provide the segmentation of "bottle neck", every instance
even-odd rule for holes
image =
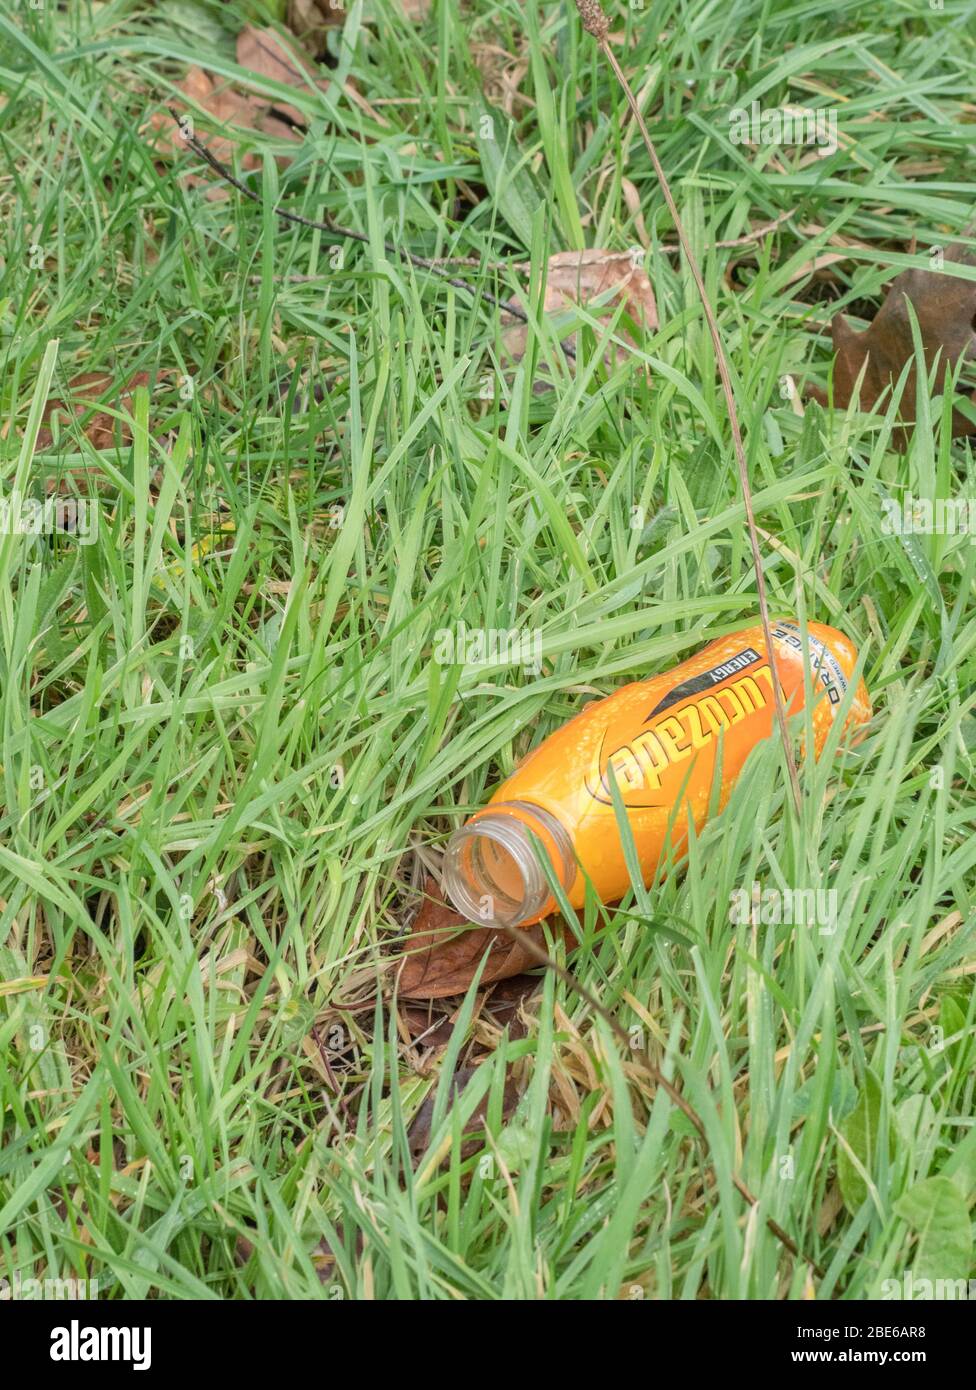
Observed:
[[[448,841],[442,873],[445,893],[456,909],[468,919],[486,926],[526,926],[539,919],[553,894],[542,864],[548,860],[557,881],[568,892],[576,875],[576,866],[571,840],[563,824],[547,810],[525,801],[499,802],[465,823]]]

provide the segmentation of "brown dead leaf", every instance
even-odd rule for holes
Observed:
[[[249,24],[238,35],[236,47],[237,64],[259,76],[305,91],[323,85],[313,65],[306,55],[295,50],[272,28],[261,29]],[[269,104],[297,125],[305,126],[307,118],[298,108],[284,101],[274,100]],[[266,99],[255,97],[251,99],[268,106]]]
[[[198,106],[212,119],[214,125],[225,129],[208,134],[207,146],[217,159],[225,163],[232,162],[237,139],[226,130],[257,130],[262,128],[261,122],[268,114],[268,104],[238,91],[223,80],[219,81],[199,67],[191,67],[178,87],[194,105],[189,107],[174,102],[174,110],[187,113],[192,122]],[[180,126],[175,123],[169,111],[165,109],[154,113],[149,122],[149,127],[157,133],[155,148],[157,155],[166,158],[173,158],[185,152],[187,147]],[[240,164],[244,170],[258,168],[261,162],[252,150],[244,154]],[[198,176],[193,176],[192,183],[202,182]],[[270,133],[281,133],[275,127]]]
[[[538,993],[542,983],[540,975],[519,974],[490,984],[478,997],[474,1022],[485,1021],[500,1030],[507,1026],[511,1039],[526,1037],[527,1025],[521,1014],[522,1004]],[[447,1045],[453,1033],[457,1009],[456,1002],[436,1006],[432,996],[421,1003],[405,1003],[400,1012],[407,1033],[413,1042],[426,1049],[441,1049]],[[479,1055],[469,1050],[469,1057]]]
[[[256,93],[243,92],[223,79],[217,79],[199,66],[190,68],[178,88],[193,106],[174,105],[176,110],[187,113],[191,120],[201,110],[219,130],[208,131],[207,145],[213,155],[223,163],[232,163],[240,132],[259,131],[282,140],[299,141],[305,125],[305,116],[297,107],[285,101],[272,101]],[[239,65],[259,77],[268,78],[292,87],[306,89],[323,84],[307,55],[298,53],[272,29],[248,25],[238,34],[236,55]],[[183,134],[167,109],[152,115],[149,124],[157,133],[156,150],[162,157],[173,158],[186,148]],[[246,151],[240,160],[243,170],[252,170],[260,166],[259,156],[253,151]],[[190,183],[206,182],[198,176],[191,176]]]
[[[843,315],[835,316],[830,327],[836,356],[833,379],[834,404],[845,409],[854,396],[858,375],[866,364],[859,400],[861,409],[870,410],[897,381],[907,362],[913,362],[901,399],[898,417],[908,425],[915,421],[916,371],[908,302],[913,306],[918,322],[927,367],[930,372],[939,356],[935,391],[944,389],[946,378],[956,363],[965,358],[976,362],[976,284],[942,272],[911,269],[894,278],[877,316],[864,332],[854,330]],[[967,265],[976,265],[976,258],[962,247],[950,247],[944,259]],[[952,436],[970,434],[974,427],[958,409],[952,419]],[[812,386],[809,393],[822,404],[828,403],[825,393]],[[969,397],[976,403],[976,391]]]
[[[341,0],[288,0],[286,19],[288,28],[311,54],[317,59],[324,57],[328,50],[327,39],[329,29],[344,24],[346,17],[346,11]]]
[[[412,1154],[416,1156],[425,1152],[430,1142],[430,1130],[436,1095],[435,1086],[421,1105],[410,1127],[408,1138]],[[502,1104],[502,1121],[508,1121],[516,1110],[521,1095],[516,1081],[509,1073],[504,1086]],[[477,1066],[457,1068],[451,1080],[450,1093],[452,1101],[456,1099],[477,1073]],[[478,1104],[464,1127],[463,1134],[484,1130],[489,1099],[487,1093]],[[463,1159],[479,1148],[477,1141],[469,1141],[460,1151]]]
[[[69,383],[70,403],[61,399],[49,400],[43,412],[43,423],[38,435],[37,447],[43,449],[51,446],[53,439],[50,421],[56,411],[61,415],[79,418],[94,405],[106,398],[116,410],[120,408],[131,413],[133,394],[137,387],[150,384],[150,375],[145,371],[133,375],[121,389],[112,390],[114,378],[107,370],[79,373]],[[121,445],[131,444],[131,433],[124,421],[118,421],[104,409],[95,411],[83,424],[83,433],[95,449],[114,447],[118,427]]]
[[[201,111],[221,130],[207,132],[207,148],[223,164],[232,164],[239,133],[256,130],[280,140],[301,140],[308,118],[291,101],[271,99],[256,92],[243,92],[197,67],[191,68],[177,88],[194,104],[191,108],[174,102],[174,109],[191,117]],[[330,79],[321,77],[309,57],[272,29],[260,29],[250,23],[239,33],[236,54],[239,65],[260,78],[269,78],[295,89],[330,88]],[[149,128],[157,133],[156,153],[165,158],[175,158],[186,149],[185,137],[167,109],[150,116]],[[347,78],[342,92],[378,125],[389,125],[361,94],[352,78]],[[260,167],[260,158],[254,150],[246,150],[240,161],[244,171]],[[210,184],[210,197],[227,197],[227,190]],[[209,183],[211,179],[189,174],[189,184]],[[278,165],[289,163],[287,154],[277,154]]]
[[[454,1027],[454,1020],[451,1012],[435,1011],[431,1008],[432,999],[426,1003],[408,1004],[401,1009],[401,1016],[407,1032],[412,1042],[424,1048],[440,1049],[446,1046],[450,1040]]]
[[[515,976],[539,964],[528,950],[501,929],[474,926],[445,902],[439,886],[431,876],[426,879],[424,901],[402,951],[405,959],[399,975],[398,994],[403,998],[430,999],[465,993],[486,951],[491,953],[479,980],[484,985]],[[545,949],[545,939],[540,926],[524,929],[524,939]]]
[[[627,314],[647,333],[658,328],[656,304],[649,278],[630,252],[618,252],[592,248],[579,252],[559,252],[549,257],[543,312],[554,314],[576,305],[590,307],[601,322],[608,322],[622,301]],[[514,361],[518,362],[524,354],[527,338],[527,325],[518,324],[504,333],[504,345]],[[612,366],[627,356],[627,349],[621,343],[608,349],[607,360]],[[629,342],[634,340],[622,326],[617,335]]]
[[[516,45],[517,50],[515,54],[496,44],[476,42],[472,39],[469,43],[470,55],[479,73],[483,92],[486,102],[504,111],[512,119],[516,113],[516,108],[532,108],[535,104],[532,98],[520,90],[529,68],[529,58],[524,54],[522,42]]]

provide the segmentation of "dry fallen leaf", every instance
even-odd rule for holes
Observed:
[[[422,1103],[410,1127],[408,1138],[412,1155],[417,1156],[425,1152],[430,1142],[430,1131],[436,1097],[436,1086]],[[502,1103],[502,1121],[509,1120],[517,1108],[520,1094],[516,1080],[509,1073],[504,1084]],[[478,1072],[477,1066],[459,1067],[453,1074],[450,1085],[450,1097],[453,1102]],[[487,1094],[477,1105],[462,1132],[467,1134],[484,1130],[489,1100]],[[467,1158],[481,1146],[477,1141],[471,1140],[462,1146],[461,1153],[462,1158]]]
[[[507,979],[538,966],[538,962],[526,948],[501,929],[474,926],[445,903],[439,886],[432,877],[427,877],[423,904],[402,950],[405,959],[399,975],[397,990],[400,998],[433,999],[466,992],[486,951],[491,953],[480,978],[481,985]],[[536,926],[519,933],[527,941],[545,950],[545,940],[541,927]]]
[[[233,132],[259,131],[280,139],[295,141],[300,140],[305,118],[299,109],[286,101],[276,102],[256,93],[246,93],[196,66],[190,68],[178,88],[194,105],[190,107],[174,104],[176,110],[187,113],[191,121],[199,107],[221,130],[207,133],[207,144],[212,154],[223,163],[232,163],[237,138]],[[322,85],[313,65],[305,55],[299,55],[272,29],[260,29],[248,24],[238,35],[236,53],[238,65],[256,74],[299,89]],[[149,124],[158,134],[155,151],[162,156],[171,158],[185,150],[184,136],[167,109],[152,115]],[[242,169],[251,170],[260,166],[260,159],[254,151],[246,151],[241,160]],[[190,182],[202,182],[197,175]]]
[[[247,24],[237,37],[236,54],[238,64],[257,75],[302,90],[309,90],[323,85],[313,65],[306,55],[297,52],[272,28],[259,29]],[[298,108],[286,102],[273,100],[270,104],[274,111],[280,113],[299,126],[304,126],[307,118]],[[251,99],[268,106],[267,99],[255,97]]]
[[[943,390],[947,374],[963,357],[976,362],[976,284],[942,272],[911,269],[894,278],[877,316],[864,332],[856,332],[842,314],[834,317],[831,327],[836,358],[833,379],[833,403],[845,409],[853,398],[859,373],[867,363],[859,397],[860,408],[870,410],[897,381],[907,362],[913,362],[899,405],[899,419],[909,424],[915,421],[916,371],[908,302],[913,306],[918,321],[926,364],[930,372],[938,358],[935,391]],[[952,416],[952,436],[973,433],[973,424],[957,409]],[[945,260],[968,265],[976,265],[976,258],[959,246],[945,252]],[[814,386],[809,392],[822,404],[827,404],[826,394]],[[970,398],[976,402],[976,390]]]
[[[194,105],[189,108],[174,102],[174,109],[194,120],[198,106],[225,132],[208,133],[208,146],[215,157],[224,163],[232,162],[236,139],[226,130],[257,130],[262,117],[268,109],[266,104],[239,92],[224,81],[218,81],[200,67],[191,67],[178,87]],[[163,158],[172,158],[183,153],[187,148],[181,127],[175,123],[168,108],[154,113],[149,122],[150,128],[157,132],[156,153]],[[260,161],[253,152],[246,152],[241,162],[245,171],[259,167]],[[194,175],[191,181],[195,183],[202,181]]]
[[[546,314],[554,314],[576,305],[588,307],[601,322],[608,322],[620,303],[637,326],[650,333],[659,326],[654,295],[648,276],[631,253],[588,248],[582,252],[559,252],[549,258],[543,309]],[[504,338],[505,349],[517,363],[524,354],[527,338],[527,326],[520,323],[506,331]],[[613,345],[607,355],[609,364],[619,363],[628,353],[622,343]],[[616,335],[628,342],[634,342],[624,325],[620,325]]]
[[[479,997],[474,1020],[488,1022],[499,1029],[507,1027],[512,1039],[524,1037],[528,1027],[521,1013],[522,1005],[538,993],[543,983],[539,975],[520,974],[490,984]],[[421,1002],[404,1004],[399,1012],[411,1041],[425,1049],[440,1049],[448,1045],[454,1029],[457,1009],[456,1001],[436,1005],[433,997]]]
[[[120,408],[131,413],[133,394],[137,387],[149,384],[150,378],[147,372],[136,373],[123,386],[112,391],[114,379],[111,373],[105,370],[80,373],[69,381],[70,404],[59,398],[48,402],[42,415],[43,425],[38,434],[37,447],[43,449],[50,447],[53,437],[49,424],[55,411],[62,415],[79,418],[104,398],[116,409]],[[84,422],[83,433],[95,449],[114,447],[117,427],[122,445],[131,443],[131,433],[124,421],[118,421],[105,409],[97,410]]]
[[[205,144],[218,161],[231,165],[240,135],[249,131],[260,132],[285,141],[300,142],[307,127],[307,116],[295,105],[254,92],[244,92],[198,67],[191,68],[177,88],[194,104],[191,108],[178,102],[170,103],[181,119],[178,125],[168,108],[155,112],[147,124],[156,134],[155,151],[160,157],[175,158],[186,149],[185,123],[193,135],[193,118],[201,112],[208,127]],[[320,76],[311,59],[273,29],[246,25],[238,36],[236,48],[237,64],[255,75],[299,90],[328,89],[333,79]],[[389,125],[361,94],[351,76],[342,84],[345,96],[379,126]],[[186,181],[192,185],[207,183],[209,197],[225,197],[228,190],[211,184],[209,178],[190,174]],[[245,150],[239,163],[248,172],[260,167],[260,158],[254,150]],[[279,165],[287,164],[289,156],[280,152],[275,156]]]
[[[529,58],[521,54],[512,54],[505,48],[497,45],[469,40],[470,55],[479,74],[484,98],[492,106],[499,107],[509,118],[514,118],[516,105],[523,108],[534,106],[531,97],[521,91],[521,85],[529,69]]]
[[[323,58],[327,51],[327,37],[329,29],[344,24],[347,14],[341,0],[288,0],[286,20],[289,29],[315,58]]]

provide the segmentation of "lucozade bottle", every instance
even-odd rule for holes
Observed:
[[[815,756],[819,756],[854,673],[858,653],[848,639],[832,627],[810,622],[805,644],[798,623],[780,619],[772,624],[773,663],[769,658],[761,624],[717,640],[667,673],[626,685],[608,697],[594,701],[530,753],[481,810],[455,832],[448,844],[443,867],[444,892],[462,915],[483,924],[530,926],[556,907],[539,858],[540,846],[573,907],[582,906],[588,877],[601,901],[611,903],[625,895],[630,882],[613,804],[611,772],[627,815],[645,883],[651,881],[667,848],[682,853],[691,819],[699,829],[709,814],[718,767],[718,810],[724,805],[750,752],[774,727],[773,665],[788,717],[803,709],[805,697],[804,667],[808,664],[814,700],[812,719]],[[865,723],[872,714],[865,683],[859,680],[847,714],[847,725]]]

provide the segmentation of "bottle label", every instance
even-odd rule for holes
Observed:
[[[760,654],[750,646],[708,671],[682,682],[664,697],[647,718],[647,722],[682,700],[706,691],[748,666],[761,660]]]
[[[808,631],[808,645],[812,653],[812,668],[813,678],[823,685],[831,705],[836,705],[840,702],[847,687],[847,678],[840,663],[827,645]],[[803,653],[803,644],[799,625],[789,622],[780,622],[773,629],[771,634],[774,640],[781,641],[794,650]]]
[[[701,686],[699,676],[677,688],[679,702],[663,701],[632,736],[622,743],[618,732],[608,747],[608,734],[604,734],[596,760],[584,780],[588,795],[603,805],[613,806],[610,777],[611,768],[624,803],[629,808],[652,807],[672,803],[676,787],[664,788],[662,780],[669,770],[704,749],[710,765],[717,737],[750,717],[765,712],[765,722],[770,722],[773,697],[771,669],[768,663],[718,689],[711,678],[718,667],[709,672],[707,685]],[[749,648],[750,660],[734,668],[739,671],[760,657]],[[738,656],[722,664],[725,668],[740,660]],[[651,719],[655,720],[651,728],[642,727]],[[720,680],[729,681],[728,669]],[[696,689],[688,699],[692,685]]]

